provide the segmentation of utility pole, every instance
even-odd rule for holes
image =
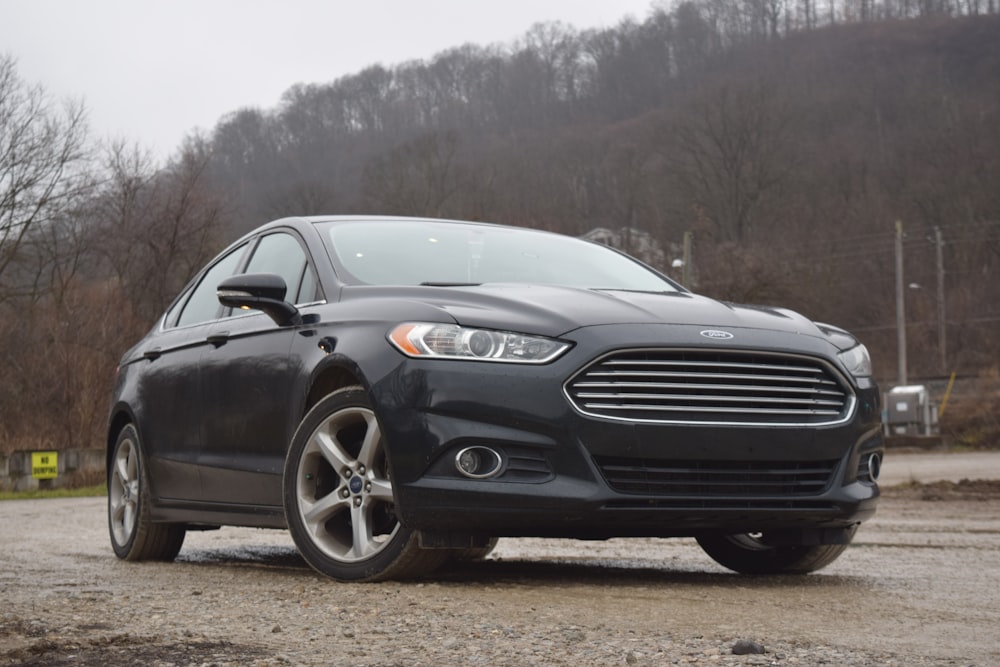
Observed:
[[[904,301],[903,252],[903,223],[897,219],[896,224],[895,253],[896,301],[897,351],[898,384],[902,386],[908,384],[906,339],[905,307]]]
[[[940,359],[940,371],[942,375],[947,374],[946,318],[945,292],[943,254],[943,240],[940,228],[935,226],[934,230],[935,234],[937,274],[937,304],[938,326],[938,339]]]
[[[691,261],[693,232],[685,230],[683,238],[683,256],[682,279],[682,284],[689,289],[692,289],[691,280],[692,273],[691,268]]]

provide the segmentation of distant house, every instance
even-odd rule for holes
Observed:
[[[616,230],[600,227],[583,234],[581,238],[606,245],[623,251],[649,265],[662,270],[666,269],[669,265],[666,252],[660,242],[653,236],[647,232],[629,227],[623,227]],[[675,256],[679,256],[679,250],[671,247],[670,252]]]

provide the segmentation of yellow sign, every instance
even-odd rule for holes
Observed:
[[[58,452],[53,451],[47,452],[32,452],[32,477],[36,479],[52,479],[58,477]]]

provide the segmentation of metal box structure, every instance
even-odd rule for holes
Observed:
[[[931,401],[927,387],[923,385],[896,386],[886,393],[884,403],[884,421],[886,435],[910,435],[930,436],[938,434],[938,406]]]

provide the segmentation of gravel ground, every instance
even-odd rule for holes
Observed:
[[[471,665],[845,665],[1000,665],[996,628],[1000,626],[1000,485],[995,482],[941,483],[893,488],[884,499],[877,517],[863,527],[853,547],[825,571],[804,577],[744,577],[727,573],[704,556],[691,540],[614,540],[594,544],[561,540],[502,540],[490,560],[452,568],[425,581],[343,585],[321,578],[304,564],[283,532],[240,529],[191,534],[175,564],[118,562],[107,543],[103,499],[0,502],[0,665],[216,665],[341,665],[355,667]]]

